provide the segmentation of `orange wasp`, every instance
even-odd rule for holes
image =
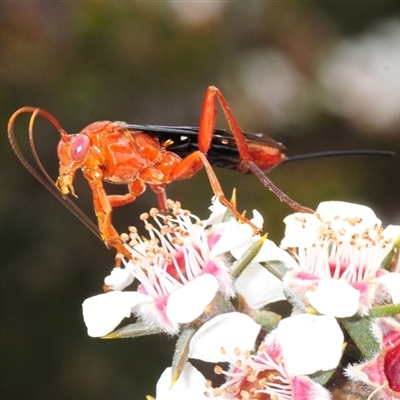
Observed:
[[[313,213],[311,209],[302,206],[291,199],[274,185],[264,174],[287,159],[282,153],[284,146],[263,134],[250,134],[242,132],[232,112],[220,91],[214,85],[207,88],[204,99],[198,128],[130,125],[123,122],[100,121],[89,125],[77,134],[67,134],[56,118],[43,109],[31,107],[20,108],[11,117],[8,126],[8,133],[11,144],[19,159],[30,172],[68,207],[98,236],[109,246],[113,247],[128,258],[132,258],[113,225],[111,216],[113,208],[132,202],[143,193],[147,184],[156,193],[160,210],[167,212],[166,185],[176,180],[190,178],[204,166],[213,191],[222,203],[239,219],[257,229],[254,225],[235,209],[236,208],[227,200],[211,165],[233,168],[242,173],[253,173],[270,190],[295,210]],[[61,138],[57,150],[60,163],[58,180],[54,183],[41,164],[36,152],[33,139],[33,125],[37,115],[45,117],[59,132]],[[88,217],[65,195],[75,195],[73,183],[76,169],[81,169],[92,190],[94,209],[98,222],[98,232]],[[32,113],[29,128],[29,139],[33,155],[44,177],[31,167],[21,152],[15,140],[13,127],[17,116],[23,113]],[[231,130],[227,131],[215,129],[216,109],[216,99],[220,103]],[[103,182],[128,185],[128,193],[124,195],[108,195],[103,186]],[[58,195],[53,192],[56,186]]]

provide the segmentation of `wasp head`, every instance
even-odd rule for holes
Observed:
[[[72,195],[76,196],[74,191],[73,182],[76,170],[84,164],[90,149],[90,140],[88,136],[82,133],[74,135],[68,135],[64,133],[61,133],[61,139],[57,148],[57,153],[60,161],[59,174],[56,184],[64,195],[71,193]]]

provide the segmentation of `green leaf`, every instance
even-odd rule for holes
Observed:
[[[391,272],[392,272],[396,271],[399,260],[400,251],[400,236],[399,236],[394,243],[392,248],[382,263],[382,268]]]
[[[177,341],[172,363],[172,373],[171,388],[175,384],[181,374],[186,362],[188,358],[190,347],[190,342],[197,330],[197,328],[192,327],[188,327],[183,329]]]
[[[279,322],[282,318],[282,316],[278,314],[271,311],[268,311],[264,310],[262,311],[257,311],[253,312],[251,316],[254,320],[256,322],[263,327],[269,331],[271,331],[277,327],[279,323]]]
[[[243,254],[240,259],[236,262],[235,267],[235,268],[232,272],[232,278],[237,279],[240,275],[256,256],[259,252],[266,239],[267,235],[266,233],[264,236],[250,246]]]
[[[333,369],[325,371],[319,371],[309,376],[315,382],[321,385],[325,385],[329,380],[332,376],[336,370],[336,368]]]
[[[260,262],[260,264],[272,274],[278,278],[278,279],[283,280],[284,275],[290,270],[282,261],[277,260],[273,260],[273,261],[264,262]]]
[[[372,323],[370,319],[356,315],[352,317],[348,318],[344,318],[340,319],[340,321],[354,342],[366,358],[370,359],[375,356],[377,352],[381,349],[379,344],[372,333],[372,328],[371,330]]]
[[[391,316],[398,314],[400,314],[400,304],[398,303],[396,304],[387,304],[380,306],[375,307],[370,310],[369,315],[372,318],[382,317]]]
[[[118,339],[133,338],[142,336],[155,334],[164,333],[163,329],[157,328],[149,328],[148,324],[141,322],[137,322],[132,324],[131,324],[121,328],[101,338],[104,339]]]

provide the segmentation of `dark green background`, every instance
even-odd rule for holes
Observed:
[[[47,109],[56,116],[67,131],[72,133],[97,120],[121,120],[137,124],[197,125],[203,96],[207,85],[215,85],[221,89],[245,131],[264,132],[285,143],[289,155],[321,150],[374,148],[400,151],[399,128],[365,132],[362,124],[344,119],[314,101],[308,119],[297,118],[280,125],[254,109],[238,77],[249,56],[271,50],[280,51],[311,84],[317,81],[318,59],[338,40],[354,37],[373,28],[377,22],[400,15],[400,5],[396,2],[375,1],[355,2],[278,1],[274,2],[224,2],[210,18],[195,24],[181,18],[170,2],[4,2],[0,4],[0,123],[2,127],[0,181],[1,244],[0,287],[1,291],[0,398],[8,399],[143,399],[146,394],[155,395],[155,385],[159,375],[170,364],[174,341],[163,336],[120,341],[105,341],[88,337],[81,317],[81,303],[85,298],[100,292],[104,277],[112,268],[114,255],[40,185],[22,166],[15,157],[6,138],[6,128],[9,117],[19,107],[29,105]],[[304,205],[315,208],[320,201],[338,199],[370,205],[385,223],[399,223],[399,157],[390,159],[353,157],[309,161],[283,165],[268,175],[283,191]],[[284,227],[282,220],[291,210],[262,187],[256,178],[217,169],[217,174],[227,194],[238,188],[238,206],[240,210],[257,208],[265,217],[265,229],[276,242],[281,239]],[[170,185],[168,195],[202,217],[206,217],[212,193],[205,174],[201,172],[195,178]],[[55,180],[58,162],[55,152],[57,133],[46,121],[38,120],[35,131],[40,158]],[[147,192],[133,204],[115,211],[115,222],[120,232],[139,223],[138,215],[156,204],[154,194]],[[76,185],[80,205],[92,216],[90,192],[80,177]],[[27,155],[27,116],[17,120],[16,132]],[[207,4],[191,4],[200,8],[196,15],[205,15]],[[219,115],[218,126],[227,127],[224,119]],[[318,84],[311,90],[319,92]]]

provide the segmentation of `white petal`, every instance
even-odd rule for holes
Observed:
[[[134,278],[133,274],[127,269],[125,268],[114,268],[111,272],[111,274],[104,279],[105,284],[112,290],[123,290],[133,282]]]
[[[213,299],[218,290],[219,284],[215,277],[210,274],[204,274],[187,283],[175,291],[168,297],[166,311],[168,319],[174,323],[187,323],[192,321],[199,317],[203,313],[205,309]]]
[[[400,273],[387,273],[375,279],[375,281],[379,282],[386,286],[392,299],[393,304],[394,303],[400,303]]]
[[[316,213],[320,214],[324,216],[332,218],[338,215],[343,219],[348,217],[352,218],[356,216],[368,221],[375,221],[377,219],[375,214],[372,209],[366,206],[353,203],[346,202],[340,201],[327,201],[325,202],[321,202],[317,208]]]
[[[83,318],[88,330],[88,335],[92,337],[99,337],[104,336],[113,331],[125,317],[129,317],[134,307],[143,302],[149,302],[153,301],[153,298],[149,296],[135,292],[131,292],[111,291],[113,292],[105,293],[91,297],[85,300],[82,305],[83,311]]]
[[[253,349],[257,337],[260,331],[261,326],[256,323],[252,318],[244,314],[235,312],[233,313],[221,314],[213,318],[202,326],[193,337],[190,344],[189,358],[195,358],[210,362],[216,362],[231,361],[235,359],[234,350],[238,348],[243,351],[249,350]],[[226,352],[221,352],[222,347]]]
[[[391,239],[394,241],[398,240],[400,235],[400,226],[396,225],[389,225],[384,229],[383,233],[385,237],[386,238]]]
[[[334,231],[341,231],[343,228],[345,233],[343,237],[346,241],[354,240],[355,235],[361,237],[357,239],[357,244],[359,241],[363,242],[362,235],[366,229],[376,231],[376,228],[381,226],[381,222],[370,208],[362,205],[344,202],[325,202],[320,204],[316,212],[321,214],[321,216],[324,220],[328,220],[330,228]],[[375,235],[371,238],[375,239]]]
[[[212,199],[212,204],[209,208],[210,211],[211,209],[211,214],[209,218],[208,219],[203,221],[203,226],[208,227],[206,226],[211,226],[217,224],[219,224],[222,220],[227,210],[227,208],[219,201],[218,197],[214,196]]]
[[[331,315],[340,318],[349,317],[354,315],[358,311],[359,307],[360,292],[353,287],[346,281],[342,279],[337,280],[331,279],[326,279],[319,282],[315,291],[307,291],[306,295],[311,305],[320,313],[326,315]]]
[[[328,223],[330,228],[334,231],[340,230],[345,226],[349,237],[364,230],[363,227],[368,228],[381,225],[381,222],[370,208],[365,206],[345,202],[335,201],[321,202],[316,211],[316,215],[311,214],[299,213],[292,214],[285,218],[286,227],[285,236],[281,243],[282,248],[298,247],[310,245],[319,241],[319,227],[323,226],[323,222]],[[360,219],[356,224],[349,224],[348,220],[354,220],[354,218]]]
[[[213,248],[211,249],[210,256],[211,259],[215,257],[220,254],[224,253],[240,245],[253,236],[254,234],[252,227],[248,224],[243,223],[239,224],[237,221],[233,219],[223,224],[223,234]]]
[[[320,370],[324,371],[335,368],[338,364],[342,355],[344,337],[339,325],[334,317],[326,316],[318,316],[307,314],[300,314],[282,320],[278,326],[278,341],[281,347],[286,371],[292,376],[312,374]]]
[[[156,390],[156,400],[186,400],[191,399],[196,400],[200,399],[205,400],[210,397],[204,395],[206,388],[205,384],[206,380],[204,376],[195,368],[190,363],[186,363],[182,372],[178,380],[171,388],[172,368],[167,368],[163,373],[157,383]]]
[[[261,230],[263,226],[264,220],[262,216],[257,210],[253,210],[253,217],[250,221]]]
[[[312,214],[300,213],[295,213],[288,216],[283,220],[286,225],[285,236],[281,242],[280,247],[284,249],[291,248],[295,248],[311,244],[317,242],[318,238],[318,230],[321,225],[321,222],[316,215]]]
[[[269,272],[258,263],[250,263],[236,281],[234,285],[239,293],[242,295],[250,307],[254,309],[258,309],[266,304],[286,299],[283,293],[283,282]]]

